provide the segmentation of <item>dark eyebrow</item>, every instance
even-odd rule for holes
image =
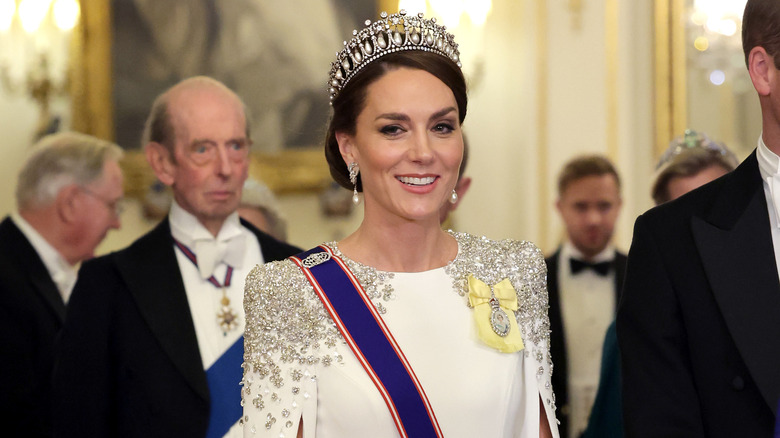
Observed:
[[[384,119],[399,121],[408,121],[409,117],[405,114],[401,113],[387,113],[378,115],[375,120]],[[444,116],[452,112],[458,110],[454,107],[448,107],[434,113],[430,118],[430,120],[436,119]]]
[[[401,113],[384,113],[386,114],[381,114],[374,119],[376,120],[383,119],[387,119],[397,121],[408,121],[409,119],[410,118],[406,115]]]
[[[454,107],[449,107],[444,109],[443,109],[433,114],[430,118],[431,120],[439,118],[444,116],[452,112],[457,112],[457,109]]]

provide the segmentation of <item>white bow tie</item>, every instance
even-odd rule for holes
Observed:
[[[222,262],[235,268],[242,267],[243,258],[245,246],[245,239],[243,233],[222,241],[218,241],[214,239],[200,240],[195,240],[193,250],[197,258],[197,265],[201,278],[205,280],[212,276],[217,266]]]

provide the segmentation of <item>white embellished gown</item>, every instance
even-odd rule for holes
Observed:
[[[460,233],[452,233],[458,242],[457,258],[441,268],[415,273],[391,273],[379,271],[344,257],[334,243],[327,244],[354,272],[409,361],[425,391],[445,437],[539,437],[539,414],[547,416],[554,437],[558,437],[554,400],[550,380],[552,365],[549,353],[549,327],[545,264],[541,251],[529,242],[495,241]],[[289,260],[257,266],[246,279],[245,302],[246,317],[244,371],[242,395],[245,437],[295,437],[302,417],[304,438],[357,437],[396,437],[400,436],[382,396],[351,351],[299,267]],[[525,349],[515,353],[503,353],[480,341],[468,297],[467,277],[469,273],[490,286],[508,277],[517,294],[519,308],[515,313]],[[540,412],[540,398],[545,412]]]

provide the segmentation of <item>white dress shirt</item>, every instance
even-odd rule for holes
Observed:
[[[780,158],[765,145],[762,136],[759,136],[757,150],[757,159],[762,180],[769,215],[772,239],[776,263],[780,263],[780,222],[778,219],[778,209],[780,209]],[[780,276],[780,265],[778,265],[778,273]]]
[[[591,269],[585,269],[573,275],[571,271],[569,259],[573,258],[585,261],[585,256],[569,242],[565,242],[560,252],[558,277],[561,312],[565,336],[568,368],[568,387],[570,414],[569,438],[578,437],[586,427],[599,382],[603,341],[608,327],[614,319],[615,311],[615,270],[611,269],[607,275],[603,276],[598,274]],[[615,259],[615,248],[610,246],[588,261],[596,263]]]
[[[199,260],[206,255],[198,256],[198,251],[217,251],[216,260],[213,272],[204,272],[186,257],[182,251],[176,248],[175,252],[183,280],[196,333],[204,369],[208,370],[215,361],[237,341],[243,333],[245,325],[243,305],[243,294],[246,275],[257,265],[264,262],[258,240],[253,233],[241,225],[238,214],[234,212],[225,221],[216,238],[191,214],[182,208],[174,201],[169,214],[172,236],[181,243],[191,249]],[[230,302],[229,307],[237,316],[237,327],[225,333],[219,324],[217,314],[222,311],[223,291],[208,281],[211,274],[223,285],[229,264],[233,267],[233,271],[230,286],[225,288],[225,293]],[[237,423],[230,430],[226,437],[242,437],[242,429]],[[242,242],[238,244],[227,242],[236,238]]]
[[[17,213],[13,213],[9,216],[35,250],[49,273],[66,305],[77,280],[78,265],[70,265],[55,248],[28,223],[22,216]]]

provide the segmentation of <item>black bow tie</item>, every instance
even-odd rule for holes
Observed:
[[[592,269],[596,273],[601,276],[605,276],[608,274],[611,267],[614,261],[606,261],[595,263],[587,262],[573,258],[570,258],[570,265],[572,274],[576,274],[586,269]]]

